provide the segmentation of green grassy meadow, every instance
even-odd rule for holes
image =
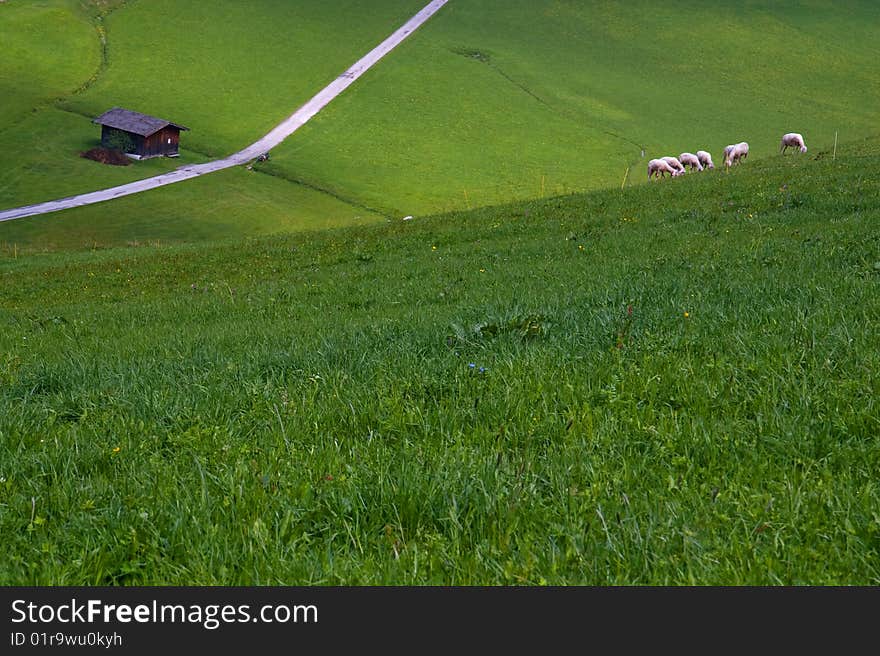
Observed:
[[[706,149],[720,162],[724,145],[749,140],[752,158],[776,154],[782,133],[799,131],[818,148],[832,145],[836,129],[845,140],[876,133],[880,112],[875,70],[877,17],[874,3],[848,3],[848,9],[822,2],[753,3],[705,2],[697,6],[653,3],[531,2],[516,0],[503,3],[477,2],[449,3],[418,39],[404,44],[400,53],[378,69],[355,92],[340,99],[276,151],[275,164],[293,167],[309,180],[338,179],[375,205],[391,206],[390,215],[433,212],[583,190],[646,182],[646,161],[657,156]]]
[[[0,32],[3,38],[3,57],[0,63],[0,115],[4,133],[33,112],[51,104],[56,99],[67,96],[92,74],[100,63],[100,44],[86,16],[74,10],[72,3],[58,2],[9,2],[0,7]]]
[[[704,2],[695,7],[633,2],[455,0],[262,162],[88,207],[0,223],[0,585],[880,585],[880,211],[876,7],[868,1]],[[179,3],[168,0],[10,0],[0,5],[0,210],[111,186],[229,154],[262,136],[420,9],[426,0]],[[187,125],[180,157],[111,168],[77,156],[100,141],[92,116],[120,105]],[[733,168],[647,183],[645,165],[651,157],[707,148],[720,164],[722,146],[742,139],[752,144],[749,160]],[[790,130],[804,133],[809,153],[777,155],[779,137]]]
[[[880,221],[880,140],[848,141],[844,158],[818,148],[806,155],[756,158],[734,169],[585,194],[575,193],[429,217],[243,239],[238,236],[196,244],[160,244],[45,253],[5,249],[0,262],[0,421],[0,583],[20,585],[313,585],[340,584],[581,585],[877,585],[880,581],[880,384]]]
[[[126,206],[115,204],[46,217],[37,231],[18,221],[0,224],[0,242],[31,251],[122,245],[133,239],[113,225],[137,225],[138,240],[204,241],[216,223],[216,236],[227,236],[233,224],[241,236],[355,224],[419,216],[645,182],[645,163],[654,156],[707,148],[717,157],[725,144],[747,139],[754,159],[774,155],[782,132],[801,131],[812,150],[831,147],[836,133],[846,143],[877,132],[880,89],[875,83],[877,14],[872,2],[789,1],[772,4],[706,2],[697,7],[638,2],[452,2],[256,168],[278,184],[243,175],[229,194],[228,178],[209,178],[210,193],[186,195],[168,188]],[[0,207],[6,208],[102,188],[233,152],[259,138],[417,11],[422,0],[384,0],[372,3],[299,1],[295,3],[217,1],[204,6],[167,0],[19,0],[0,4],[0,34],[18,56],[0,59],[0,79],[15,91],[0,103]],[[84,160],[75,155],[99,139],[91,118],[118,104],[191,126],[184,135],[181,158],[115,168]],[[241,194],[255,197],[276,188],[274,200],[250,205],[237,202]],[[156,14],[163,17],[161,31],[143,29]]]
[[[14,3],[0,6],[0,35],[17,34],[29,26],[25,19],[40,24],[47,47],[27,53],[32,36],[22,35],[22,60],[41,62],[46,69],[56,68],[55,52],[89,54],[77,70],[58,70],[53,84],[28,77],[26,67],[6,59],[0,61],[0,77],[42,99],[0,106],[0,166],[5,174],[0,182],[0,205],[3,209],[117,185],[234,152],[262,136],[422,6],[411,0],[358,8],[358,3],[266,3],[263,13],[239,2],[199,6],[170,2],[47,0],[38,20],[12,10]],[[134,204],[84,208],[53,216],[37,228],[9,223],[0,228],[0,242],[33,249],[74,248],[124,244],[141,239],[187,241],[226,236],[233,225],[240,236],[318,228],[383,220],[385,216],[356,199],[276,176],[254,176],[242,167],[240,175],[214,177],[196,193],[166,189]],[[119,104],[190,126],[178,158],[150,160],[126,167],[106,166],[77,156],[100,141],[100,130],[90,119]],[[60,40],[64,30],[50,21],[57,14],[93,38],[78,49]],[[162,33],[142,29],[156,14],[164,16]],[[120,223],[134,227],[133,236],[115,228]],[[340,40],[331,53],[325,46],[331,36]],[[38,109],[23,115],[20,106],[28,102]],[[199,49],[193,51],[192,34],[199,34]],[[106,47],[102,61],[99,36],[105,39]],[[242,197],[254,198],[254,203],[239,202]]]

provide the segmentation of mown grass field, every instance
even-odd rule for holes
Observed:
[[[880,183],[880,141],[847,143],[845,158],[822,152],[749,161],[726,175],[718,171],[628,189],[576,194],[392,223],[252,239],[45,254],[5,252],[0,263],[0,533],[4,550],[0,578],[3,584],[467,584],[818,584],[877,585],[880,580],[880,420],[877,345],[880,341]]]
[[[824,1],[732,4],[712,1],[693,7],[637,3],[487,1],[451,2],[410,39],[290,139],[259,170],[275,178],[275,185],[243,174],[228,194],[229,177],[210,179],[211,192],[190,196],[166,189],[128,206],[105,206],[46,218],[37,232],[16,222],[0,225],[0,242],[27,249],[76,248],[123,244],[133,239],[116,226],[134,225],[140,239],[200,240],[215,222],[224,236],[234,224],[242,236],[323,226],[380,221],[592,189],[645,183],[645,162],[653,156],[705,148],[718,155],[725,144],[747,139],[754,159],[773,155],[783,132],[801,131],[812,149],[830,148],[836,131],[844,143],[876,131],[880,93],[875,83],[877,14],[872,2],[833,3]],[[9,207],[116,184],[192,161],[228,154],[255,140],[338,75],[422,6],[421,0],[385,0],[371,3],[302,1],[295,3],[218,1],[205,6],[160,0],[146,2],[55,0],[33,3],[20,0],[0,5],[0,31],[16,37],[18,58],[0,59],[0,79],[35,96],[0,112],[0,206]],[[143,163],[122,170],[82,160],[74,155],[99,138],[90,118],[118,104],[187,124],[181,160]],[[275,200],[250,205],[237,202],[240,195],[258,196],[277,188]],[[58,30],[49,11],[67,13],[76,32]],[[21,65],[23,56],[43,73],[32,80]],[[45,7],[39,21],[23,16],[24,7]],[[162,16],[162,30],[143,30],[156,14]],[[24,35],[31,21],[40,29],[41,41]],[[58,66],[56,53],[82,53]],[[7,128],[7,115],[15,115],[16,128]],[[103,60],[98,36],[106,37]]]

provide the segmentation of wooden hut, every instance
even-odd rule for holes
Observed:
[[[102,126],[101,143],[103,147],[117,149],[136,159],[142,159],[160,156],[177,157],[178,152],[180,132],[190,128],[162,119],[120,108],[113,108],[92,121]]]

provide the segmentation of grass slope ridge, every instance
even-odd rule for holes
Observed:
[[[690,176],[633,189],[569,196],[378,226],[194,246],[109,250],[0,259],[0,531],[4,535],[3,584],[878,584],[880,550],[877,345],[880,341],[880,185],[872,172],[880,165],[880,144],[875,140],[849,146],[850,158],[777,157],[723,174]]]

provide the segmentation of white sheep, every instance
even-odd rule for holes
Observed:
[[[679,159],[675,157],[671,156],[666,156],[661,158],[663,160],[667,162],[672,168],[676,170],[678,175],[685,174],[685,168]]]
[[[780,146],[780,152],[784,154],[788,147],[797,147],[801,153],[807,152],[807,148],[805,145],[802,135],[798,133],[788,133],[783,135]]]
[[[723,161],[725,166],[729,167],[733,163],[731,158],[731,154],[736,146],[732,144],[725,147],[723,151]]]
[[[698,150],[695,154],[702,166],[707,169],[714,169],[714,164],[710,153],[706,151],[702,150]]]
[[[684,167],[690,166],[692,170],[703,171],[703,166],[698,157],[692,153],[686,152],[680,154],[678,158]]]
[[[649,180],[653,177],[659,178],[664,177],[667,172],[673,177],[681,174],[663,159],[653,159],[648,162],[648,176]]]
[[[748,156],[749,146],[747,142],[740,142],[740,143],[726,146],[724,150],[724,164],[728,169],[733,165],[739,163],[740,160],[744,159]]]

